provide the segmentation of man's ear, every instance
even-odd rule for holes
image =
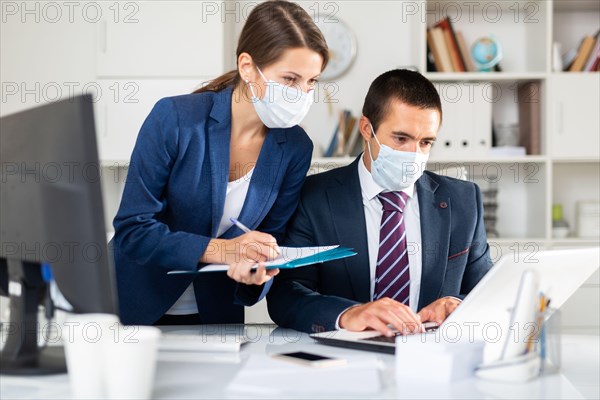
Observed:
[[[368,118],[363,115],[362,115],[359,121],[359,129],[362,136],[364,140],[368,142],[372,137],[372,133],[373,135],[371,124]]]
[[[256,82],[256,74],[257,74],[252,57],[248,53],[244,52],[239,55],[237,62],[239,75],[244,82]]]

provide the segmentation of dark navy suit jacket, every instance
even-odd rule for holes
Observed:
[[[337,316],[349,306],[370,301],[370,272],[365,218],[357,163],[362,161],[360,156],[351,165],[308,177],[303,188],[298,208],[287,229],[285,244],[289,246],[339,245],[353,248],[358,254],[352,257],[292,270],[284,270],[277,276],[267,297],[269,313],[274,322],[281,326],[309,332],[334,330]],[[422,274],[418,310],[444,296],[464,297],[473,288],[492,266],[483,221],[483,210],[480,189],[473,183],[436,175],[427,171],[416,183],[419,204],[422,244],[420,251],[422,256]]]
[[[222,273],[178,276],[166,275],[169,270],[195,270],[211,239],[215,237],[223,213],[229,169],[232,88],[219,92],[209,92],[165,98],[157,102],[141,128],[133,153],[120,208],[114,220],[115,234],[113,241],[121,321],[128,324],[153,324],[172,306],[189,284],[193,282],[201,321],[205,323],[243,323],[243,305],[250,305],[262,297],[269,287],[239,285]],[[246,199],[238,219],[248,227],[272,234],[281,242],[285,227],[297,204],[299,195],[312,155],[312,143],[302,128],[297,126],[287,129],[272,129],[268,131],[251,179]],[[233,238],[244,233],[234,225],[221,238]]]

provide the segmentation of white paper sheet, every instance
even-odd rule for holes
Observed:
[[[266,267],[280,265],[302,258],[312,256],[319,253],[339,247],[339,245],[334,245],[332,246],[300,247],[280,247],[281,253],[278,257],[265,263]],[[210,264],[201,269],[199,272],[210,272],[227,271],[230,266],[226,264]]]
[[[265,354],[252,354],[246,363],[234,378],[227,388],[228,392],[269,395],[290,394],[317,394],[322,397],[327,394],[333,394],[364,395],[377,393],[381,390],[380,371],[382,364],[375,356],[368,355],[352,356],[344,355],[348,365],[334,367],[318,368],[294,364],[288,361],[277,359]]]

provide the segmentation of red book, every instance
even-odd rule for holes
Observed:
[[[457,64],[457,72],[463,72],[467,71],[466,64],[461,53],[457,38],[450,19],[447,17],[442,20],[438,22],[435,26],[442,28],[445,32],[449,32],[449,35],[451,38],[449,45],[452,45],[448,50],[452,53],[452,57],[456,60]]]

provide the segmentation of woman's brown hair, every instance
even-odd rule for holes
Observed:
[[[297,4],[287,1],[275,0],[262,3],[254,8],[250,14],[241,32],[236,53],[236,57],[245,52],[251,55],[253,60],[256,65],[263,67],[277,61],[285,50],[293,48],[308,48],[318,53],[323,60],[322,70],[327,65],[329,58],[329,51],[325,40],[321,32],[307,12]],[[237,69],[228,72],[212,80],[192,93],[199,93],[209,91],[215,92],[220,91],[231,85],[236,86],[241,80]]]

